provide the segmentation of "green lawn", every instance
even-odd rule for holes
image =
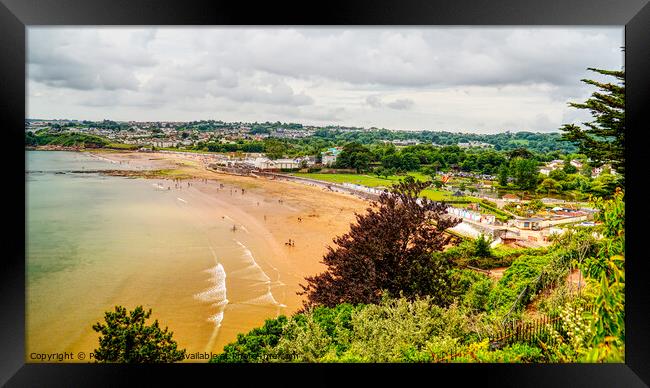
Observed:
[[[335,183],[347,183],[358,184],[370,187],[389,187],[393,184],[398,182],[406,176],[388,176],[388,178],[378,177],[375,175],[349,174],[334,174],[312,173],[293,173],[292,175],[305,178],[313,179]],[[419,180],[426,180],[427,178],[424,174],[413,172],[408,174]]]
[[[514,144],[518,146],[527,146],[529,143],[529,141],[525,139],[514,139],[509,141],[510,144]]]
[[[389,176],[388,178],[378,177],[375,175],[349,174],[334,174],[312,173],[294,173],[290,175],[335,183],[347,183],[358,184],[370,187],[389,187],[393,184],[398,182],[406,176]],[[450,191],[429,188],[424,190],[422,193],[423,196],[435,201],[457,201],[480,202],[480,199],[471,197],[453,197]],[[417,172],[412,172],[408,174],[419,180],[425,180],[430,179],[424,174]],[[463,204],[457,204],[456,206],[466,206]]]

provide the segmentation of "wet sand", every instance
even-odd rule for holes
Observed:
[[[350,223],[355,221],[354,212],[363,213],[368,206],[367,202],[354,196],[326,191],[322,189],[292,182],[281,182],[263,178],[243,177],[217,173],[205,169],[199,161],[170,154],[132,153],[102,153],[97,155],[137,169],[171,169],[189,179],[148,179],[162,190],[169,190],[183,206],[187,207],[196,221],[197,231],[217,240],[222,237],[212,236],[206,226],[216,222],[226,225],[232,238],[263,272],[241,267],[241,263],[224,261],[217,248],[214,253],[216,261],[222,262],[227,278],[227,304],[223,309],[223,320],[215,336],[205,340],[206,327],[204,322],[195,326],[197,340],[181,341],[193,336],[192,327],[176,327],[175,332],[180,344],[191,345],[193,351],[220,352],[224,345],[235,340],[238,333],[244,333],[263,324],[264,320],[281,314],[290,315],[301,307],[303,297],[296,294],[305,277],[317,274],[325,270],[321,260],[333,238],[348,231]],[[205,268],[202,278],[206,292],[205,304],[214,318],[218,313],[209,297],[219,291],[209,289],[214,282],[216,268]],[[164,324],[165,317],[174,319],[172,309],[162,308],[158,317]],[[293,245],[287,244],[291,238]]]

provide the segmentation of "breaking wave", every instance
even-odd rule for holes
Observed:
[[[217,313],[207,319],[215,323],[216,327],[220,326],[223,319],[224,311],[225,307],[229,302],[227,298],[226,279],[226,272],[221,264],[217,264],[215,267],[205,270],[211,275],[210,280],[213,286],[202,292],[194,295],[195,298],[202,301],[211,303],[211,306],[218,309]]]
[[[246,261],[246,267],[235,271],[231,272],[231,276],[242,279],[253,280],[266,284],[266,293],[256,298],[255,298],[240,303],[244,304],[267,305],[274,305],[282,307],[286,307],[286,305],[279,303],[275,298],[271,290],[272,283],[270,278],[262,269],[256,261],[251,251],[243,244],[239,241],[235,240],[239,246],[243,249],[244,253],[243,257]],[[281,283],[278,279],[275,284]]]

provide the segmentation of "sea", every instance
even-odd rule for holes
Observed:
[[[268,249],[265,245],[265,231],[227,215],[222,202],[196,190],[177,190],[178,183],[170,179],[145,179],[104,175],[96,171],[137,168],[125,162],[116,162],[87,152],[26,151],[26,362],[40,362],[42,354],[70,352],[76,357],[64,362],[87,362],[98,345],[99,334],[92,329],[93,324],[103,321],[105,313],[119,305],[131,310],[139,305],[152,310],[151,322],[156,318],[162,327],[168,327],[177,342],[190,353],[202,352],[217,353],[240,333],[261,325],[265,320],[285,313],[281,275],[264,256]],[[233,224],[238,226],[237,233],[232,230]]]

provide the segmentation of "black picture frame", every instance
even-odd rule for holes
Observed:
[[[1,158],[9,171],[4,174],[4,185],[9,196],[4,202],[3,254],[0,264],[1,331],[0,383],[10,386],[82,386],[129,385],[145,382],[151,386],[155,380],[169,383],[199,376],[216,385],[223,385],[232,378],[238,379],[240,385],[343,385],[353,379],[367,387],[375,382],[413,384],[441,385],[448,376],[454,385],[468,383],[504,386],[581,386],[634,387],[650,385],[649,293],[643,288],[648,266],[643,246],[643,167],[648,166],[643,133],[647,125],[643,120],[650,92],[650,81],[646,73],[650,67],[650,7],[647,0],[549,0],[545,1],[519,0],[446,1],[384,0],[346,2],[336,1],[292,4],[213,1],[81,0],[0,0],[0,115],[5,148]],[[25,201],[24,170],[25,69],[25,47],[26,27],[40,25],[207,25],[555,25],[625,25],[626,114],[627,160],[626,206],[628,223],[626,242],[628,250],[626,300],[626,364],[545,364],[523,365],[505,364],[280,365],[235,365],[231,366],[187,364],[157,366],[54,364],[25,364],[25,331],[25,207],[17,206]]]

